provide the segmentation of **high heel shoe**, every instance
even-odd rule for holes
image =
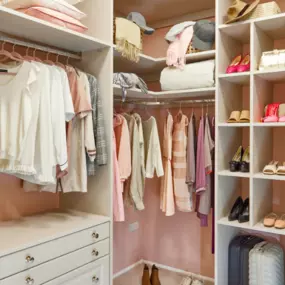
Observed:
[[[242,223],[249,222],[249,198],[247,198],[243,203],[243,205],[240,213],[238,219],[239,223]]]
[[[241,168],[241,172],[248,173],[250,169],[250,159],[249,148],[248,146],[244,153],[242,157]]]
[[[242,61],[242,57],[243,56],[240,55],[236,56],[228,67],[226,71],[227,74],[234,73],[236,73],[238,69],[238,67]]]
[[[237,67],[237,72],[245,72],[250,71],[250,56],[248,53],[242,60],[238,66]]]
[[[235,172],[240,171],[242,158],[243,156],[243,150],[242,146],[240,146],[234,156],[232,160],[232,161],[229,162],[230,170],[231,172]]]
[[[241,197],[238,197],[235,202],[228,217],[229,222],[230,221],[233,221],[238,220],[239,217],[242,211],[243,207],[243,201]]]

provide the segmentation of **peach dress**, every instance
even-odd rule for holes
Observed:
[[[174,124],[173,139],[173,169],[174,193],[175,197],[176,205],[179,211],[188,212],[193,211],[190,201],[190,195],[186,181],[186,159],[187,141],[186,128],[188,125],[188,118],[183,114],[181,113],[176,116]]]

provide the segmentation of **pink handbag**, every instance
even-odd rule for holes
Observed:
[[[23,9],[19,9],[17,10],[33,17],[44,20],[51,23],[82,33],[88,30],[88,28],[79,21],[69,16],[57,11],[48,8],[42,7],[29,7],[31,8]]]

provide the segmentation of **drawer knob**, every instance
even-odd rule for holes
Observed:
[[[99,234],[95,232],[92,234],[92,236],[93,238],[98,239],[99,238]]]
[[[26,280],[26,284],[31,285],[35,284],[34,283],[34,279],[30,278],[32,277],[27,277]]]
[[[95,250],[93,250],[92,253],[92,255],[97,256],[99,255],[99,251]]]
[[[29,263],[33,263],[35,261],[34,257],[31,256],[27,256],[26,258],[26,262]]]
[[[92,278],[92,282],[97,283],[99,282],[99,278],[97,276],[93,276]]]

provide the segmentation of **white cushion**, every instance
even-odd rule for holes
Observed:
[[[85,17],[87,15],[86,14],[82,12],[75,7],[71,5],[71,4],[64,0],[15,0],[5,1],[6,0],[2,1],[2,5],[9,8],[17,10],[18,9],[31,8],[29,7],[36,6],[43,7],[55,10],[62,13],[79,20]],[[70,2],[74,4],[79,3],[77,2],[81,2],[77,0],[67,0]]]

